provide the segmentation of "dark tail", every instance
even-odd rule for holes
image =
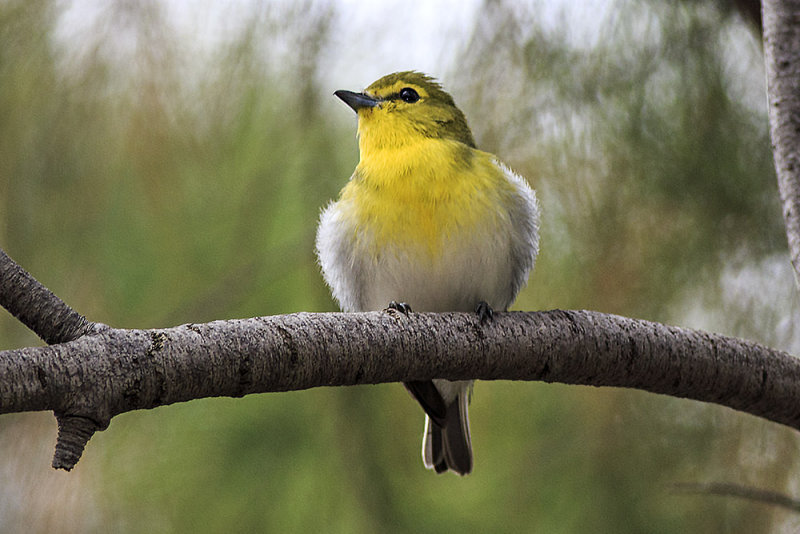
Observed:
[[[434,470],[438,473],[443,473],[449,469],[461,475],[469,474],[472,469],[473,460],[469,425],[468,406],[468,389],[464,388],[453,402],[446,407],[444,424],[441,426],[426,415],[425,429],[422,453],[426,468]]]

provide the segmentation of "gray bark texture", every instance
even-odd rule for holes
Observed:
[[[48,344],[67,342],[77,338],[89,331],[91,325],[85,318],[76,312],[34,278],[0,249],[0,304]]]
[[[772,147],[782,203],[790,254],[796,278],[800,283],[800,0],[768,0],[763,3],[764,45],[767,79]]]
[[[51,409],[79,428],[59,428],[66,459],[59,467],[71,468],[92,432],[106,427],[113,415],[199,398],[336,386],[444,378],[452,379],[525,380],[633,388],[724,405],[800,429],[800,361],[787,354],[744,340],[589,311],[508,312],[495,314],[494,320],[481,324],[476,315],[467,313],[403,314],[392,311],[362,313],[306,313],[186,325],[159,330],[125,330],[99,326],[93,332],[68,343],[0,352],[0,413]]]

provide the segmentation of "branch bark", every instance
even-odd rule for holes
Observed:
[[[77,339],[94,330],[105,326],[88,321],[43,285],[8,256],[4,250],[0,249],[0,304],[48,344],[65,343]],[[79,459],[86,444],[96,430],[103,429],[90,420],[65,414],[56,411],[59,433],[52,465],[56,468],[71,469]]]
[[[769,117],[773,152],[777,174],[790,253],[796,279],[800,283],[800,58],[800,0],[765,0],[763,4],[764,44],[769,104]]]
[[[130,410],[143,409],[199,398],[335,386],[432,379],[537,380],[573,384],[626,387],[720,404],[800,429],[800,361],[785,353],[744,340],[590,311],[498,312],[492,322],[482,325],[473,313],[413,313],[409,316],[389,310],[365,313],[308,313],[184,325],[168,329],[148,330],[100,329],[69,343],[0,352],[0,413],[50,409],[104,429],[113,416]]]
[[[65,303],[9,257],[4,250],[0,249],[0,304],[48,344],[61,343],[76,339],[91,330],[92,324]]]

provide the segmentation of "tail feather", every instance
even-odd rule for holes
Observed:
[[[465,475],[471,472],[473,462],[468,413],[468,395],[466,391],[460,393],[458,397],[450,406],[447,413],[447,421],[443,433],[444,457],[449,468],[461,475]]]
[[[445,456],[442,429],[426,415],[425,422],[425,432],[423,442],[423,462],[426,468],[433,470],[437,473],[444,473],[448,468]]]
[[[438,473],[443,473],[449,469],[461,475],[465,475],[471,473],[473,460],[468,415],[468,392],[465,390],[460,392],[457,398],[447,407],[444,428],[438,425],[427,416],[425,422],[425,431],[423,441],[423,461],[426,468],[434,470]]]

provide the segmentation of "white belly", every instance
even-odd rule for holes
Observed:
[[[510,263],[509,236],[507,232],[490,232],[498,237],[476,235],[465,237],[456,237],[447,241],[438,256],[434,258],[413,254],[397,254],[389,250],[383,251],[379,260],[364,266],[361,283],[362,293],[361,310],[379,310],[385,308],[390,301],[405,302],[416,312],[433,311],[474,311],[479,301],[485,301],[496,310],[504,310],[509,306],[514,296],[511,289],[512,269]]]

